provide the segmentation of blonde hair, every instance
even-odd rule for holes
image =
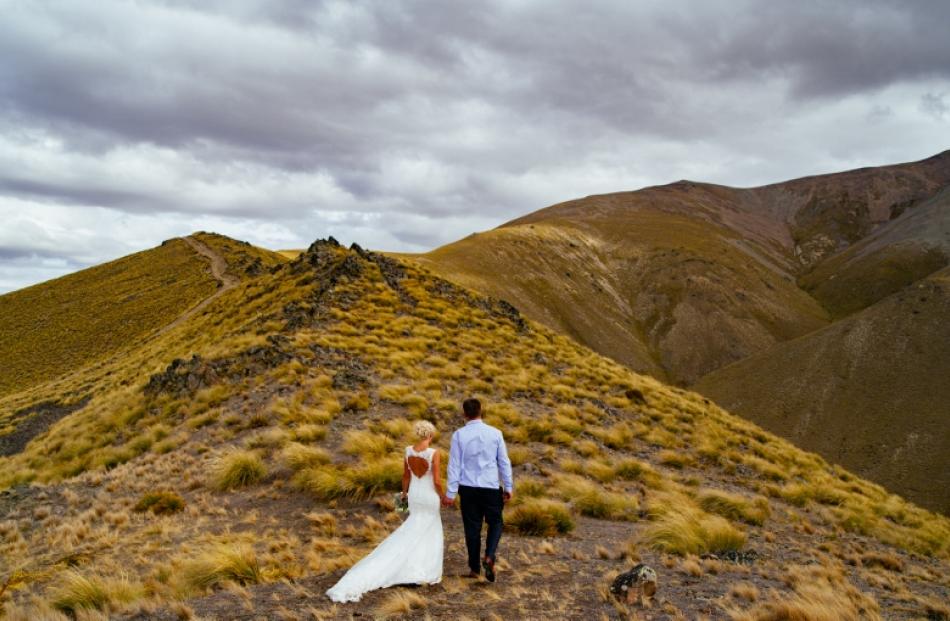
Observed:
[[[436,428],[431,422],[424,420],[419,420],[414,425],[413,430],[416,437],[421,440],[433,437],[436,432]]]

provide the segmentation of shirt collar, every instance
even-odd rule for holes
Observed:
[[[478,418],[480,419],[476,419],[472,420],[466,422],[465,426],[468,426],[474,424],[483,423],[482,419]]]

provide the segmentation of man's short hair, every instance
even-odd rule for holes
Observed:
[[[477,418],[481,412],[481,404],[479,400],[475,398],[469,398],[463,402],[463,411],[467,419],[472,419]]]

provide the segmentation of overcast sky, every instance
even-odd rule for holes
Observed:
[[[295,248],[328,235],[376,249],[423,251],[562,200],[686,179],[750,186],[816,173],[921,159],[950,147],[950,1],[674,1],[350,2],[207,0],[56,2],[0,1],[0,293],[121,256],[196,230],[214,230],[270,248]]]

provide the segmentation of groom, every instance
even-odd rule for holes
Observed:
[[[501,431],[481,421],[481,405],[478,399],[470,398],[463,402],[463,411],[467,423],[453,434],[451,442],[447,490],[443,504],[451,507],[457,494],[461,500],[461,509],[468,555],[469,577],[478,577],[480,572],[479,560],[488,581],[494,582],[496,550],[502,533],[503,521],[502,515],[504,504],[511,499],[513,491],[512,468]],[[480,559],[480,540],[483,521],[488,523],[485,555]]]

